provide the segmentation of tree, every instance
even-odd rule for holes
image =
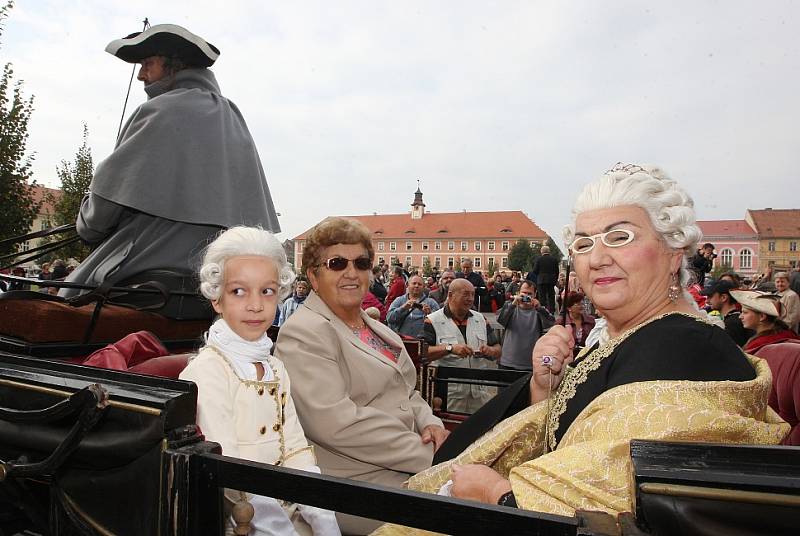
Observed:
[[[32,155],[25,155],[28,136],[27,126],[33,110],[33,96],[26,99],[22,91],[23,85],[21,80],[14,82],[11,63],[4,66],[0,82],[0,216],[0,240],[28,233],[41,205],[35,200],[33,188],[35,182],[27,183],[31,176]],[[8,1],[5,6],[0,7],[0,35],[2,35],[3,23],[13,5],[13,1]],[[0,248],[0,255],[16,251],[17,244]]]
[[[84,122],[83,129],[83,139],[82,144],[79,148],[72,163],[62,160],[61,164],[57,169],[57,174],[60,180],[62,194],[59,200],[50,199],[54,202],[54,225],[75,224],[83,198],[88,192],[93,176],[93,163],[90,149],[88,145],[88,127]],[[57,251],[59,257],[67,258],[71,257],[81,261],[89,254],[90,248],[83,243],[77,242]]]
[[[422,271],[425,278],[430,277],[433,273],[432,267],[429,259],[426,257],[423,261]]]
[[[549,237],[546,244],[550,249],[550,255],[556,258],[560,263],[564,256],[561,250],[552,238],[553,237]]]
[[[491,278],[495,277],[494,276],[496,271],[496,267],[493,259],[490,259],[488,263],[487,272],[488,276]]]
[[[508,255],[508,264],[510,269],[516,271],[526,271],[530,269],[533,251],[528,240],[521,237],[511,248]]]

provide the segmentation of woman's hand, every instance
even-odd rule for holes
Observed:
[[[451,432],[440,426],[434,425],[429,425],[423,429],[421,435],[422,444],[427,444],[433,442],[434,446],[434,452],[438,451],[438,450]]]
[[[451,495],[457,498],[473,500],[489,504],[497,504],[501,496],[511,490],[510,482],[492,469],[483,465],[462,465],[452,464],[452,477],[453,485],[451,489]]]
[[[566,365],[572,362],[575,343],[571,326],[554,325],[543,337],[539,338],[533,350],[532,356],[533,374],[530,385],[531,391],[531,402],[535,403],[545,399],[550,391],[558,386],[566,370]],[[547,356],[551,359],[549,367],[543,363],[543,356]]]

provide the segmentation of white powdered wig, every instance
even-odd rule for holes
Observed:
[[[684,289],[689,283],[690,273],[687,267],[687,260],[694,252],[694,248],[702,239],[702,232],[697,224],[693,201],[689,194],[664,172],[657,167],[618,163],[597,180],[586,185],[579,195],[573,209],[573,223],[564,227],[563,236],[566,244],[570,245],[574,238],[575,228],[574,222],[577,215],[585,211],[629,205],[639,206],[647,212],[653,226],[670,248],[684,250],[684,255],[680,272],[680,282]]]
[[[201,293],[209,300],[215,300],[219,299],[224,280],[224,272],[226,261],[234,257],[245,256],[256,256],[269,258],[275,263],[278,271],[279,298],[283,300],[291,291],[291,285],[295,278],[295,274],[287,260],[286,254],[279,240],[271,233],[260,228],[252,227],[237,226],[223,232],[207,247],[199,273]]]

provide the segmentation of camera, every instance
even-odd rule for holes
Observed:
[[[711,254],[711,259],[714,259],[718,257],[718,254],[714,253]]]
[[[415,302],[412,306],[412,309],[423,309],[423,304],[419,302]]]
[[[532,300],[531,296],[527,295],[520,295],[520,302],[525,303],[530,303]]]

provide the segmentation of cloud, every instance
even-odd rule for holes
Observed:
[[[89,122],[94,159],[99,161],[112,150],[131,67],[102,52],[106,42],[138,29],[146,13],[153,23],[176,22],[207,38],[223,51],[215,70],[224,94],[239,105],[258,145],[286,237],[294,236],[328,215],[407,211],[420,178],[429,211],[522,209],[557,240],[580,186],[619,160],[658,163],[691,191],[701,219],[742,218],[747,207],[797,206],[796,139],[799,52],[793,30],[800,21],[800,9],[794,2],[673,2],[669,4],[548,2],[298,2],[290,5],[251,1],[203,2],[118,2],[49,0],[17,4],[7,21],[2,50],[36,100],[29,147],[37,152],[35,172],[39,181],[52,182],[58,161],[72,158],[80,142],[82,121]],[[145,98],[139,84],[134,81],[128,112]]]

